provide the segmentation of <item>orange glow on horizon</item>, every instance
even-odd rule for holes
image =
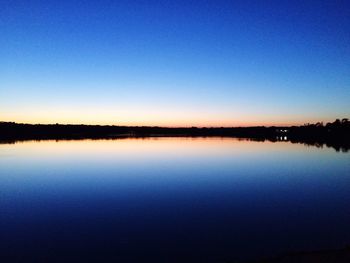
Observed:
[[[111,106],[97,107],[96,105],[89,107],[81,106],[71,107],[40,105],[33,108],[28,106],[22,105],[14,109],[1,110],[0,121],[35,124],[74,124],[97,125],[141,126],[183,127],[237,127],[260,126],[283,126],[302,125],[306,123],[327,122],[336,120],[335,116],[328,115],[321,119],[316,113],[312,114],[292,114],[268,112],[238,109],[230,111],[229,109],[223,110],[210,109],[203,107],[203,109],[196,108],[166,107],[160,109],[156,107],[143,107],[139,106],[122,108],[124,107]]]
[[[6,117],[2,116],[0,121],[7,122],[25,123],[32,124],[61,124],[105,125],[128,126],[149,126],[172,127],[239,127],[262,126],[285,126],[302,125],[306,123],[315,123],[319,121],[327,122],[328,121],[334,121],[334,119],[323,120],[302,118],[300,121],[293,117],[289,122],[280,118],[273,120],[267,117],[263,118],[244,117],[243,119],[239,118],[206,118],[193,117],[191,120],[190,116],[186,118],[182,118],[179,116],[163,118],[151,117],[147,116],[143,118],[107,118],[110,116],[97,116],[85,115],[81,117],[75,116],[74,115],[68,116],[64,115],[60,116],[40,116],[36,117],[24,116],[10,116],[12,115]]]

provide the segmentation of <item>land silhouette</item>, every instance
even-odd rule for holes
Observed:
[[[350,148],[350,122],[348,118],[343,118],[324,124],[320,122],[313,124],[306,124],[299,126],[265,126],[243,127],[205,127],[201,128],[195,127],[181,127],[175,128],[152,126],[126,126],[94,125],[32,124],[26,124],[11,122],[0,122],[0,141],[8,143],[23,140],[66,139],[107,139],[118,138],[141,137],[210,137],[212,136],[241,138],[260,141],[268,140],[273,142],[278,141],[289,141],[293,143],[301,143],[318,147],[332,147],[337,151],[342,151],[347,152]]]

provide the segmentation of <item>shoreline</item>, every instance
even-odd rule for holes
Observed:
[[[281,126],[273,126],[267,127],[263,126],[247,127],[216,128],[210,127],[172,128],[152,126],[111,126],[89,125],[82,125],[42,124],[20,124],[12,122],[0,122],[0,141],[6,141],[11,142],[29,140],[46,140],[51,139],[55,140],[86,139],[107,139],[130,138],[167,137],[215,137],[238,138],[259,141],[263,141],[267,140],[272,142],[283,141],[287,141],[293,143],[300,143],[320,147],[326,146],[331,147],[338,151],[346,152],[350,150],[350,121],[343,119],[342,121],[338,120],[332,123],[322,124],[310,124],[302,126],[293,126],[289,127]]]

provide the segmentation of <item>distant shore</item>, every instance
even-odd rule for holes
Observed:
[[[111,126],[89,125],[38,124],[22,124],[11,122],[0,122],[0,141],[34,140],[55,139],[101,139],[114,138],[137,137],[180,137],[228,137],[243,138],[261,141],[265,140],[274,141],[289,141],[293,143],[302,143],[319,147],[325,146],[332,147],[338,151],[349,151],[350,147],[350,121],[347,119],[338,120],[323,125],[323,123],[309,124],[301,126],[277,126],[233,127],[229,128],[219,127],[201,128],[195,127],[185,128],[187,127],[172,128],[152,126]]]

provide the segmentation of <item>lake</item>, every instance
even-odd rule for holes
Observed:
[[[82,262],[231,262],[273,256],[288,252],[340,248],[350,244],[350,153],[338,152],[331,148],[320,148],[287,142],[262,142],[224,138],[154,138],[138,139],[127,138],[110,140],[33,141],[0,144],[0,236],[1,246],[0,261],[5,262]]]

